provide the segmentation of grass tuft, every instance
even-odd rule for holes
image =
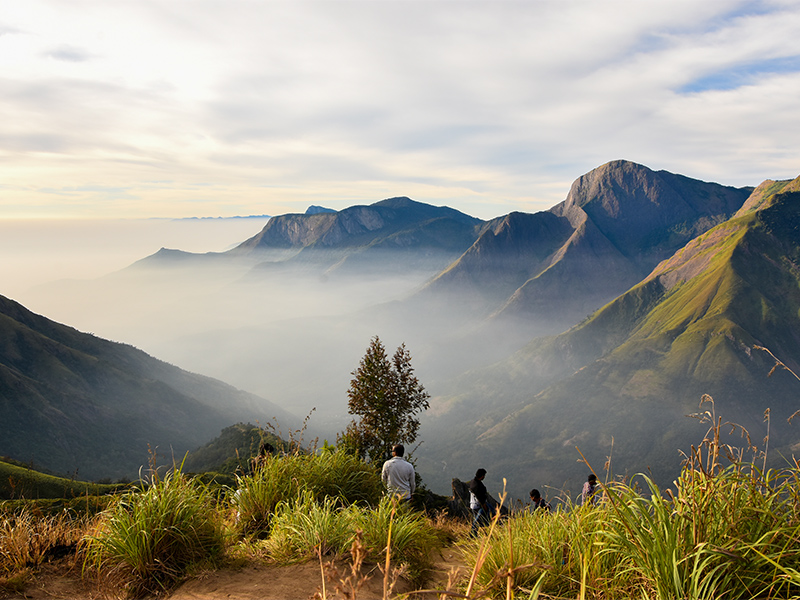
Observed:
[[[103,588],[121,590],[129,597],[163,593],[171,588],[194,565],[213,561],[221,556],[224,546],[221,522],[212,496],[205,486],[184,476],[178,469],[160,479],[156,479],[144,490],[126,494],[99,516],[92,531],[85,537],[83,542],[85,554],[84,571],[92,573]]]

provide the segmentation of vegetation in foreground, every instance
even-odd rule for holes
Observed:
[[[109,595],[134,597],[168,590],[200,566],[215,566],[246,557],[280,565],[305,560],[332,561],[350,556],[358,573],[364,560],[379,565],[385,577],[385,598],[392,598],[392,582],[400,573],[422,587],[436,550],[451,542],[461,551],[470,571],[437,594],[456,593],[467,598],[636,598],[683,599],[792,598],[800,596],[800,554],[796,550],[800,528],[800,465],[794,462],[779,471],[764,470],[762,454],[750,457],[720,442],[721,422],[707,412],[713,422],[705,441],[690,451],[675,487],[664,491],[643,474],[630,481],[605,481],[602,503],[594,507],[563,506],[553,513],[521,511],[495,521],[472,539],[463,523],[459,527],[379,497],[379,476],[370,465],[332,448],[318,454],[269,457],[250,474],[240,475],[235,489],[214,488],[175,470],[139,491],[127,491],[96,516],[35,514],[33,509],[5,513],[0,524],[0,584],[8,590],[22,590],[25,580],[55,545],[78,546],[87,576],[93,576]],[[320,580],[320,598],[335,598],[334,586]]]
[[[674,489],[662,490],[644,474],[629,482],[609,481],[603,488],[603,500],[597,507],[568,506],[554,513],[520,514],[501,523],[496,521],[485,535],[461,543],[473,571],[470,586],[484,594],[510,598],[521,593],[550,598],[578,598],[739,599],[796,598],[800,596],[800,554],[796,550],[800,528],[797,511],[800,506],[800,464],[794,461],[781,471],[763,469],[765,455],[756,453],[746,462],[743,451],[720,443],[722,424],[710,411],[704,415],[713,424],[701,445],[691,450]]]

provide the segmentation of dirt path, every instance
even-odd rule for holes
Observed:
[[[184,583],[170,596],[168,600],[308,600],[321,590],[322,578],[319,562],[309,562],[290,566],[271,566],[258,563],[253,563],[237,569],[223,569],[204,574]],[[436,558],[434,575],[426,587],[433,589],[445,589],[450,571],[460,568],[463,574],[463,564],[458,553],[454,549],[446,548]],[[363,573],[370,577],[358,592],[358,600],[379,600],[383,598],[383,575],[376,565],[365,565]],[[401,579],[394,587],[394,595],[412,591],[413,587]],[[325,586],[328,597],[335,597],[335,582],[328,581]]]
[[[320,566],[317,561],[285,566],[274,566],[253,562],[237,568],[226,568],[202,573],[186,581],[168,596],[168,600],[309,600],[320,590],[322,581]],[[0,594],[0,598],[18,600],[53,600],[100,599],[102,595],[88,583],[81,579],[80,568],[74,565],[74,559],[64,559],[43,565],[21,593]],[[460,555],[455,549],[446,548],[435,557],[434,575],[425,587],[429,589],[445,589],[450,571],[456,569],[464,570]],[[358,593],[359,600],[379,600],[383,598],[383,575],[375,565],[364,565],[363,574],[371,576]],[[395,585],[394,594],[408,593],[414,589],[405,581],[401,580]],[[335,583],[326,582],[328,598],[335,598]]]

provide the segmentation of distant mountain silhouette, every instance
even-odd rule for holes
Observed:
[[[31,312],[10,299],[0,296],[0,455],[36,464],[60,473],[78,473],[81,478],[135,476],[140,466],[147,465],[149,448],[161,455],[161,462],[182,459],[184,453],[205,443],[226,426],[241,420],[270,419],[274,416],[288,425],[298,420],[261,398],[238,390],[217,380],[187,372],[155,359],[131,346],[110,342],[57,323]]]
[[[196,254],[162,248],[159,252],[136,263],[135,267],[170,267],[199,264],[203,265],[245,260],[260,266],[253,273],[258,276],[259,271],[286,271],[364,275],[366,271],[381,272],[390,267],[399,271],[418,270],[428,271],[432,275],[449,264],[472,244],[483,221],[447,207],[438,207],[414,201],[406,197],[389,198],[367,206],[354,206],[338,211],[313,206],[304,214],[288,214],[272,217],[258,234],[224,253]]]
[[[767,182],[756,189],[737,215],[695,238],[654,269],[648,276],[581,324],[557,337],[538,339],[499,365],[468,376],[455,391],[447,416],[439,416],[441,445],[431,450],[455,463],[455,447],[462,448],[461,462],[489,461],[506,476],[546,478],[550,482],[566,476],[579,477],[588,467],[576,465],[577,445],[598,470],[612,453],[617,471],[649,469],[667,483],[680,465],[679,448],[686,451],[701,440],[704,429],[683,416],[697,411],[702,394],[711,394],[721,417],[747,426],[757,443],[767,431],[762,421],[766,408],[771,410],[770,449],[791,455],[798,434],[786,421],[800,406],[800,383],[786,368],[772,371],[775,361],[766,348],[796,373],[800,373],[800,193],[800,178],[791,182]],[[522,457],[508,449],[524,447],[533,450]],[[465,451],[463,437],[477,440]],[[451,431],[459,431],[459,440],[452,439]],[[738,436],[733,442],[746,445]]]
[[[344,272],[363,275],[365,270],[382,270],[390,267],[402,270],[420,268],[434,271],[443,268],[470,246],[475,239],[482,221],[447,207],[437,207],[414,201],[404,196],[384,200],[368,206],[354,206],[340,211],[282,215],[272,218],[258,234],[228,252],[229,255],[254,259],[265,258],[262,267],[275,267],[278,262],[282,269],[318,268],[328,272]],[[270,257],[274,251],[284,251],[277,260]],[[286,250],[296,252],[287,259]]]

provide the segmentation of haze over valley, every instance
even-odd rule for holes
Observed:
[[[287,428],[296,426],[313,410],[307,434],[333,441],[348,423],[346,392],[351,375],[372,336],[378,335],[389,350],[405,342],[418,377],[433,396],[413,456],[428,486],[445,494],[451,477],[468,478],[476,462],[487,463],[519,498],[531,480],[560,489],[572,485],[587,468],[576,462],[579,446],[598,469],[612,453],[617,473],[647,470],[668,481],[679,464],[679,452],[702,439],[703,427],[685,416],[698,408],[702,394],[714,395],[720,415],[747,424],[756,439],[762,436],[764,409],[773,409],[772,447],[790,454],[795,435],[785,421],[796,410],[800,383],[785,370],[767,378],[775,360],[754,347],[765,345],[797,373],[798,339],[797,182],[767,183],[757,188],[735,188],[699,181],[625,161],[611,161],[577,179],[561,203],[540,213],[511,213],[489,221],[401,197],[340,210],[278,215],[230,249],[207,253],[164,248],[99,278],[56,281],[34,287],[14,298],[33,311],[100,337],[131,344],[179,368],[213,377],[264,400],[251,400],[252,420],[268,419],[273,404],[293,415],[281,414]],[[750,240],[723,284],[719,279],[740,240]],[[219,420],[219,429],[247,417],[239,408]],[[778,269],[773,277],[756,265],[762,257]],[[730,340],[728,351],[713,340]]]

